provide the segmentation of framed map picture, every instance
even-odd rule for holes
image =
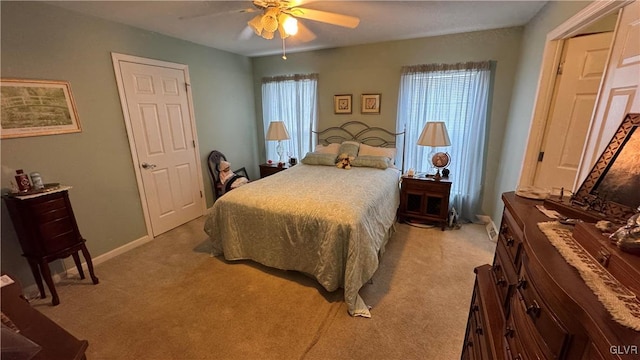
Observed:
[[[1,103],[1,139],[35,136],[80,132],[81,128],[72,94],[69,82],[65,81],[0,79]]]

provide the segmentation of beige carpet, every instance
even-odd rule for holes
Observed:
[[[100,279],[100,285],[92,285],[90,280],[64,279],[57,286],[62,304],[56,307],[50,306],[50,298],[33,301],[34,306],[79,338],[89,340],[88,359],[380,359],[459,359],[474,279],[473,267],[492,261],[495,244],[488,240],[483,226],[468,224],[457,230],[424,229],[398,224],[373,282],[362,289],[361,294],[366,303],[372,307],[372,319],[349,317],[341,292],[328,293],[313,280],[297,273],[270,269],[248,261],[229,263],[209,255],[209,245],[202,229],[205,218],[200,218],[159,237],[152,242],[96,266],[96,274]]]

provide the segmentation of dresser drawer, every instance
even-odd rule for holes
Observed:
[[[547,305],[544,299],[537,290],[534,282],[527,272],[526,263],[522,267],[520,273],[520,277],[516,286],[517,291],[512,302],[518,302],[517,307],[511,309],[514,319],[520,318],[522,323],[526,320],[530,322],[531,329],[531,333],[527,335],[532,339],[538,339],[537,343],[540,348],[550,358],[561,358],[566,350],[570,337],[569,332]]]
[[[517,282],[517,274],[513,264],[508,254],[508,250],[503,242],[497,242],[494,260],[492,268],[492,276],[496,285],[496,289],[500,298],[501,303],[505,310],[505,314],[508,314],[509,298]]]
[[[509,212],[510,211],[505,210],[503,215],[500,232],[498,239],[498,242],[502,242],[517,272],[520,266],[521,260],[520,258],[522,250],[522,243],[523,235],[521,230]]]

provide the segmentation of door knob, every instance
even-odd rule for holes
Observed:
[[[145,169],[152,169],[156,167],[156,165],[154,164],[149,164],[145,162],[144,162],[140,165]]]

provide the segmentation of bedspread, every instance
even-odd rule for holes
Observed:
[[[295,270],[311,275],[328,291],[334,291],[342,287],[350,315],[370,317],[369,309],[357,292],[373,275],[377,269],[394,221],[399,202],[399,172],[395,169],[354,168],[347,170],[334,167],[299,164],[291,168],[235,189],[218,199],[208,214],[205,223],[205,230],[213,243],[214,255],[223,255],[228,260],[249,259],[270,267],[286,270]]]

